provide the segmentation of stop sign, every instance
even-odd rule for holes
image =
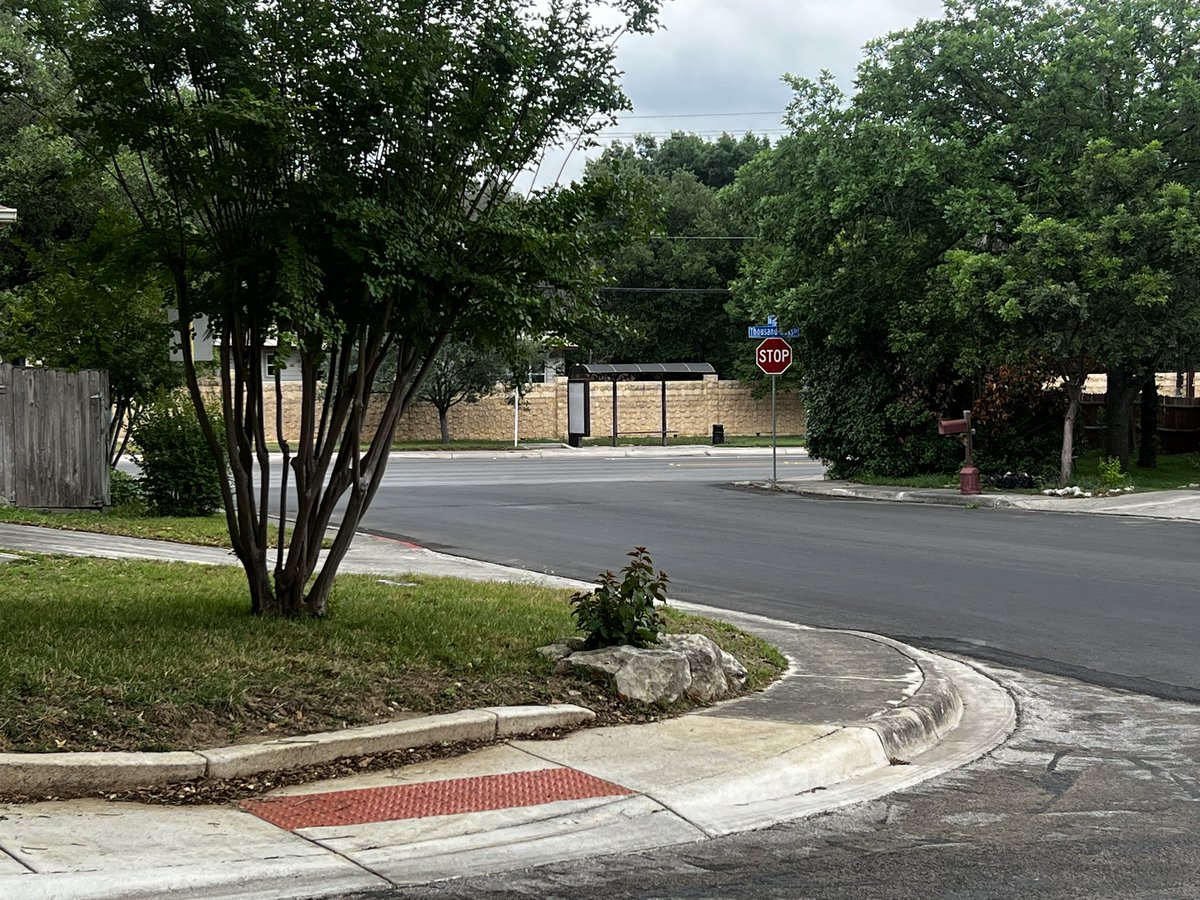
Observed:
[[[785,339],[778,337],[772,337],[764,340],[756,347],[755,360],[758,367],[765,373],[769,375],[779,375],[786,371],[792,363],[792,349]]]

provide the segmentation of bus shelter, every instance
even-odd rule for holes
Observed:
[[[590,386],[592,382],[611,381],[612,446],[617,446],[619,434],[619,420],[618,383],[624,381],[659,382],[661,402],[661,439],[663,447],[667,445],[668,426],[667,381],[702,380],[705,376],[717,374],[709,363],[634,363],[606,364],[588,363],[573,366],[568,373],[568,441],[571,446],[579,447],[582,438],[591,436]],[[627,432],[627,434],[642,434],[647,432]]]

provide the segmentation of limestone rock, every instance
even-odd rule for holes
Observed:
[[[724,671],[721,648],[706,636],[695,634],[670,634],[661,636],[658,647],[680,653],[687,659],[691,676],[691,683],[687,691],[688,698],[698,702],[707,702],[726,695],[731,690]]]
[[[611,683],[621,699],[649,704],[667,704],[678,701],[687,691],[691,683],[691,675],[686,657],[678,652],[656,649],[638,649],[627,645],[573,653],[562,662],[575,669],[603,678]]]
[[[584,638],[576,636],[562,638],[551,644],[536,648],[536,652],[552,660],[557,661],[561,660],[573,653],[583,649],[585,642]],[[555,672],[561,674],[560,669],[556,665]],[[569,666],[564,671],[570,671]]]
[[[721,664],[727,683],[732,690],[740,690],[744,687],[748,674],[745,668],[736,657],[723,650],[719,650],[720,654]]]
[[[685,695],[694,701],[704,703],[723,697],[744,686],[747,672],[739,661],[702,634],[660,635],[660,643],[654,648],[642,649],[626,646],[562,653],[562,642],[538,650],[557,661],[555,674],[581,671],[611,684],[621,699],[661,705],[675,702]]]

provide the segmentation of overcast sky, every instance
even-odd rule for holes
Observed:
[[[785,72],[815,78],[822,69],[830,69],[845,89],[850,90],[863,45],[871,39],[941,14],[942,0],[666,0],[661,17],[662,28],[648,36],[624,36],[618,46],[618,67],[624,72],[623,87],[635,106],[604,138],[627,140],[640,131],[666,135],[674,130],[691,131],[714,137],[725,131],[740,135],[748,130],[775,138],[781,133],[780,118],[791,95],[780,79]],[[538,176],[539,184],[554,180],[563,166],[563,154],[545,161]],[[569,180],[581,172],[585,155],[578,151],[567,160],[562,179]]]

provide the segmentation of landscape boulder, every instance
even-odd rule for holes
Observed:
[[[685,634],[680,635],[661,635],[658,646],[644,649],[623,646],[589,650],[572,650],[568,639],[538,649],[544,655],[559,660],[554,671],[561,673],[576,671],[610,684],[621,700],[662,705],[676,702],[685,696],[695,702],[711,702],[744,687],[747,672],[736,659],[703,635]]]
[[[744,686],[746,671],[735,658],[726,653],[709,638],[698,634],[662,635],[658,646],[662,649],[682,653],[688,661],[691,678],[691,684],[687,690],[688,698],[698,702],[710,702]],[[731,661],[730,672],[734,667],[741,672],[740,680],[731,680],[726,673],[725,656]]]

